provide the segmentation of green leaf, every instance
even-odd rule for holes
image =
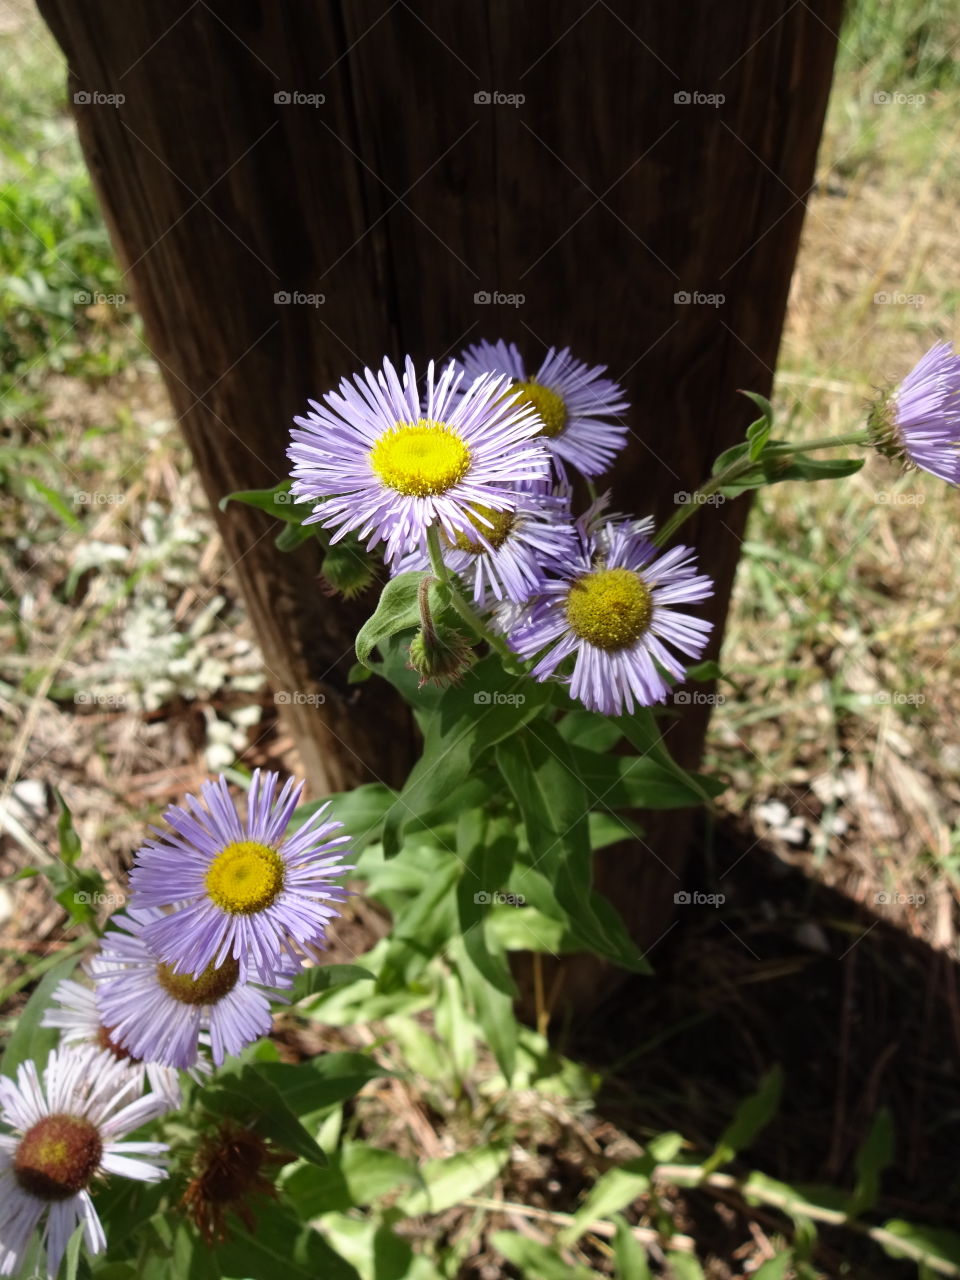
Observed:
[[[300,525],[312,513],[314,505],[309,502],[297,503],[290,492],[291,481],[287,478],[272,489],[238,491],[228,494],[219,501],[219,509],[223,512],[232,500],[251,506],[292,525]]]
[[[686,672],[685,681],[710,682],[724,678],[724,674],[719,664],[711,659],[689,667]]]
[[[509,1158],[509,1148],[492,1144],[461,1152],[448,1158],[427,1161],[420,1169],[424,1187],[400,1198],[396,1207],[403,1216],[410,1217],[441,1213],[475,1195],[495,1179]]]
[[[758,1134],[776,1114],[779,1107],[783,1081],[781,1068],[776,1066],[764,1076],[757,1091],[741,1102],[731,1123],[721,1137],[712,1155],[702,1166],[704,1173],[709,1173],[728,1163],[743,1149],[751,1145]]]
[[[569,751],[572,763],[585,789],[590,808],[624,808],[667,809],[701,806],[704,794],[715,797],[726,788],[724,783],[704,775],[688,774],[678,765],[666,766],[650,756],[602,755],[573,746]]]
[[[400,1188],[419,1188],[423,1181],[414,1162],[392,1151],[355,1142],[344,1144],[341,1150],[331,1155],[329,1167],[301,1166],[284,1182],[284,1192],[295,1206],[300,1217],[305,1220],[332,1211],[342,1211],[368,1205]]]
[[[328,819],[340,822],[343,828],[334,834],[351,836],[351,852],[354,857],[369,843],[378,839],[385,815],[396,801],[397,793],[380,782],[360,785],[348,792],[335,793],[321,800],[300,806],[293,814],[290,825],[291,830],[296,830],[313,814],[326,804],[330,804]]]
[[[81,854],[81,843],[74,827],[71,813],[60,791],[54,788],[54,792],[60,812],[57,827],[61,860],[69,866],[74,866]]]
[[[305,543],[318,536],[318,529],[316,525],[297,524],[289,523],[284,526],[274,540],[276,548],[282,552],[292,552]]]
[[[459,864],[452,856],[426,888],[396,913],[386,955],[380,970],[377,990],[381,993],[392,991],[408,984],[444,946],[454,930],[455,887],[459,877]]]
[[[691,1254],[674,1251],[668,1251],[665,1256],[669,1266],[669,1272],[674,1280],[704,1280],[704,1273],[697,1259]]]
[[[61,1033],[55,1028],[44,1028],[40,1026],[41,1019],[51,1003],[54,991],[61,981],[69,977],[78,963],[78,956],[71,955],[58,963],[47,972],[36,987],[18,1019],[14,1030],[7,1043],[0,1065],[0,1074],[14,1076],[19,1065],[28,1060],[34,1060],[41,1071],[45,1065],[48,1054],[58,1043]]]
[[[566,1246],[575,1243],[594,1222],[619,1212],[649,1191],[656,1164],[670,1162],[682,1148],[683,1138],[677,1133],[665,1133],[657,1137],[642,1156],[609,1170],[598,1179],[584,1202],[577,1210],[570,1225],[561,1234],[560,1238]]]
[[[942,1274],[960,1275],[960,1270],[947,1272],[933,1263],[949,1263],[960,1269],[960,1236],[950,1229],[912,1223],[902,1220],[894,1219],[887,1221],[875,1236],[891,1257],[898,1258],[906,1257],[933,1265],[933,1269]]]
[[[789,1280],[789,1276],[794,1260],[794,1250],[788,1250],[768,1260],[753,1274],[752,1280]]]
[[[294,981],[289,997],[292,1003],[329,991],[336,987],[350,984],[357,981],[374,979],[374,975],[360,966],[347,964],[331,964],[302,969],[298,973]]]
[[[213,1251],[220,1276],[227,1280],[315,1280],[361,1280],[358,1271],[333,1250],[316,1230],[302,1225],[296,1217],[280,1205],[261,1199],[255,1207],[256,1226],[253,1232],[241,1227],[235,1219],[231,1221],[231,1232],[226,1242],[217,1245]]]
[[[400,632],[418,627],[420,623],[419,596],[420,584],[431,576],[429,571],[417,571],[404,572],[391,579],[384,587],[375,612],[360,629],[356,639],[356,655],[359,662],[375,670],[375,666],[370,660],[373,650],[384,641]]]
[[[478,776],[485,756],[493,746],[521,730],[550,700],[552,693],[548,686],[526,677],[506,674],[497,655],[490,655],[471,668],[460,685],[443,691],[423,689],[424,696],[416,705],[417,715],[424,737],[423,753],[411,771],[402,792],[384,822],[383,841],[385,854],[391,858],[398,852],[404,837],[424,828],[428,830],[444,815],[457,816],[465,806],[458,789],[460,785]],[[478,807],[483,801],[475,797],[471,807]]]
[[[744,390],[738,392],[751,400],[761,412],[762,416],[761,422],[765,423],[772,426],[774,419],[774,413],[773,408],[770,402],[767,398],[756,392]],[[756,422],[753,426],[757,426]]]
[[[488,941],[485,925],[495,894],[507,883],[517,852],[516,834],[512,820],[504,817],[488,822],[486,815],[480,810],[471,810],[461,815],[457,830],[457,855],[464,868],[457,887],[457,907],[460,933],[471,962],[484,978],[509,997],[516,998],[517,990],[502,952],[495,956]]]
[[[649,972],[649,966],[631,940],[619,915],[592,890],[592,855],[587,817],[591,804],[577,766],[576,749],[571,749],[552,725],[542,721],[503,741],[497,748],[497,763],[523,818],[532,862],[552,881],[557,901],[569,917],[571,926],[589,948],[636,972]]]
[[[854,1218],[873,1208],[876,1204],[880,1189],[880,1179],[883,1172],[892,1162],[894,1157],[894,1133],[891,1112],[886,1108],[881,1108],[875,1117],[871,1128],[856,1157],[856,1167],[857,1179],[848,1210],[849,1216]]]
[[[313,1057],[296,1064],[278,1063],[261,1063],[255,1070],[281,1097],[285,1106],[295,1115],[299,1116],[348,1100],[372,1080],[392,1076],[391,1072],[366,1055],[352,1052],[335,1052]]]
[[[562,737],[571,744],[588,750],[602,753],[610,750],[623,736],[615,719],[587,710],[576,709],[563,715],[558,724],[558,729]]]
[[[633,1233],[627,1221],[617,1213],[612,1219],[615,1227],[614,1248],[617,1280],[651,1280],[646,1250]]]
[[[506,1231],[497,1231],[491,1238],[491,1244],[500,1253],[529,1280],[591,1280],[595,1273],[582,1266],[570,1264],[563,1260],[556,1250],[520,1234]]]
[[[326,1158],[314,1139],[300,1123],[290,1105],[290,1094],[266,1074],[270,1070],[283,1070],[283,1064],[245,1065],[238,1075],[221,1075],[203,1092],[203,1105],[213,1112],[245,1120],[253,1125],[257,1132],[273,1141],[283,1150],[318,1165],[326,1165]],[[300,1079],[305,1063],[288,1069]]]

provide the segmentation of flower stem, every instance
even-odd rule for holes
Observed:
[[[475,636],[484,641],[499,654],[508,670],[516,670],[517,659],[501,637],[488,628],[479,615],[461,591],[455,578],[444,561],[438,527],[434,524],[427,529],[427,545],[432,571],[440,584],[445,589],[454,608],[462,620],[468,625]]]
[[[661,528],[653,540],[656,546],[663,546],[682,524],[694,514],[703,501],[751,470],[759,460],[752,460],[746,453],[709,480],[691,496],[689,501],[679,508]],[[763,457],[797,456],[821,449],[868,444],[871,440],[870,432],[862,430],[854,433],[822,438],[800,444],[784,443],[769,444],[764,448]]]

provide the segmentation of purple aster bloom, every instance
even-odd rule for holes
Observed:
[[[461,393],[461,374],[452,360],[435,379],[433,362],[429,363],[422,402],[412,361],[407,357],[402,382],[388,358],[378,374],[368,369],[324,397],[324,404],[310,401],[312,413],[296,419],[288,454],[293,464],[293,494],[318,504],[305,523],[316,522],[337,530],[333,542],[353,529],[370,547],[383,540],[390,561],[419,546],[429,526],[437,523],[450,539],[474,533],[471,512],[477,506],[505,512],[514,509],[509,487],[519,481],[547,478],[550,455],[537,439],[541,424],[532,408],[506,395],[507,379],[486,375]]]
[[[487,507],[475,508],[472,515],[474,529],[471,534],[458,533],[454,541],[443,535],[441,543],[445,564],[471,587],[474,603],[486,608],[502,600],[525,601],[541,590],[544,568],[565,563],[576,553],[577,543],[569,497],[555,494],[544,481],[535,484],[519,485],[513,490],[514,511],[496,511]],[[424,546],[396,563],[394,573],[430,567],[429,554]]]
[[[164,816],[171,830],[146,841],[137,854],[130,878],[134,906],[172,909],[145,928],[144,937],[162,961],[178,973],[198,975],[232,957],[245,977],[249,965],[265,983],[297,962],[297,952],[310,955],[323,945],[327,921],[340,913],[330,904],[344,901],[349,891],[329,881],[349,869],[340,861],[346,836],[328,837],[343,824],[323,819],[329,805],[322,806],[290,837],[284,835],[304,788],[290,777],[277,796],[278,774],[254,772],[248,796],[246,821],[242,823],[224,777],[201,786],[201,799],[188,795],[185,808],[170,806]]]
[[[888,456],[905,463],[911,463],[953,485],[960,485],[960,356],[955,355],[949,342],[934,344],[893,392],[884,397],[871,416],[870,424],[878,449]]]
[[[167,1175],[161,1164],[168,1148],[161,1143],[118,1140],[168,1110],[169,1102],[157,1093],[140,1098],[140,1084],[122,1063],[93,1048],[62,1048],[51,1052],[41,1080],[33,1060],[19,1065],[16,1080],[0,1076],[0,1121],[15,1132],[0,1134],[0,1276],[19,1272],[35,1231],[47,1214],[44,1237],[48,1278],[56,1276],[73,1231],[82,1223],[87,1250],[94,1255],[106,1249],[106,1236],[88,1190],[93,1180],[107,1174],[148,1182],[158,1181]]]
[[[485,341],[467,348],[461,358],[468,378],[476,378],[488,373],[509,375],[519,405],[532,405],[541,419],[541,434],[562,477],[567,463],[587,477],[596,476],[607,470],[627,441],[628,427],[618,419],[629,407],[622,387],[604,375],[607,366],[590,366],[574,358],[568,348],[558,351],[551,347],[536,373],[529,373],[517,346],[501,340],[494,344]]]
[[[152,1090],[165,1098],[170,1108],[177,1109],[182,1105],[182,1093],[178,1070],[156,1062],[145,1062],[133,1056],[113,1039],[110,1028],[104,1025],[94,989],[72,979],[64,979],[53,992],[53,1004],[44,1013],[41,1025],[60,1029],[62,1046],[91,1046],[110,1053],[116,1060],[121,1061],[138,1082],[138,1092],[142,1092],[146,1081]],[[190,1072],[198,1079],[210,1073],[209,1061],[199,1058]],[[98,955],[90,961],[87,968],[91,978],[105,971],[103,962]]]
[[[509,636],[510,646],[526,660],[541,654],[531,673],[540,681],[552,677],[567,658],[574,658],[572,674],[562,677],[569,683],[571,697],[579,698],[589,709],[612,715],[664,701],[670,689],[659,668],[680,680],[686,672],[667,644],[689,657],[700,658],[713,624],[673,608],[703,600],[714,593],[711,578],[696,573],[691,548],[677,547],[662,554],[649,538],[649,521],[626,521],[607,524],[583,536],[579,553],[557,576],[552,576]]]
[[[221,963],[211,963],[197,976],[176,972],[172,966],[161,962],[145,937],[152,924],[163,917],[158,910],[132,908],[112,919],[118,929],[105,933],[95,978],[98,984],[96,1000],[102,1022],[109,1026],[112,1041],[136,1058],[183,1070],[197,1066],[201,1045],[209,1044],[214,1063],[219,1066],[227,1053],[237,1055],[244,1047],[269,1032],[272,1024],[270,1001],[284,998],[275,990],[266,990],[244,978],[238,960],[228,956]],[[290,976],[278,974],[273,980],[274,986],[290,986]]]

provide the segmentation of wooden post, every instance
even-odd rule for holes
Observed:
[[[420,365],[482,337],[516,339],[532,360],[554,343],[607,366],[629,388],[633,439],[613,478],[616,508],[664,518],[682,491],[692,491],[717,452],[739,439],[751,413],[736,388],[768,391],[829,89],[842,0],[707,0],[682,6],[608,0],[459,0],[283,0],[161,0],[119,8],[110,0],[40,0],[40,8],[67,56],[82,142],[156,356],[212,503],[230,489],[270,484],[285,473],[284,449],[291,417],[345,374],[408,350]],[[373,775],[398,782],[414,751],[408,719],[380,682],[346,686],[352,636],[368,605],[346,607],[319,595],[313,555],[282,556],[258,514],[234,508],[217,519],[275,684],[328,695],[324,708],[293,707],[293,729],[318,791]],[[642,941],[652,943],[666,928],[683,856],[684,822],[652,823],[646,844],[605,861],[600,877]],[[747,507],[742,500],[702,514],[683,531],[718,584],[709,612],[721,630]],[[700,752],[706,711],[686,715],[669,738],[674,751],[691,763]],[[121,105],[98,104],[97,95],[124,94]]]

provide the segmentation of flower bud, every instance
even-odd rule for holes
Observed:
[[[339,594],[350,600],[360,594],[371,585],[375,577],[375,567],[357,539],[348,538],[329,547],[326,551],[321,567],[322,577],[325,589],[330,594]]]
[[[430,626],[419,628],[410,645],[408,667],[420,675],[419,688],[431,681],[439,687],[458,682],[477,658],[466,637],[455,629],[443,623],[431,621]]]

